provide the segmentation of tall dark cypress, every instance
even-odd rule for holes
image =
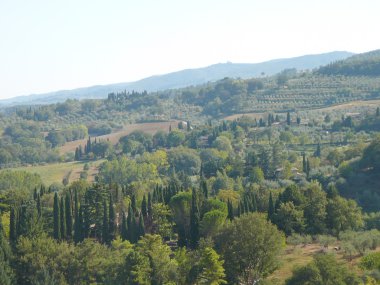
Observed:
[[[40,194],[38,194],[37,197],[36,205],[37,207],[38,216],[39,218],[42,217],[42,208],[41,203]]]
[[[252,196],[252,207],[253,205],[252,210],[253,212],[257,212],[258,210],[257,205],[257,201],[256,196],[254,193]]]
[[[228,219],[233,220],[234,216],[233,207],[232,203],[229,199],[227,203],[228,209]]]
[[[148,196],[148,202],[147,213],[150,218],[151,218],[152,214],[152,201],[151,194],[149,191]]]
[[[127,221],[126,216],[124,210],[122,213],[122,220],[120,232],[121,238],[123,241],[128,240],[128,234]]]
[[[126,237],[128,241],[133,242],[133,222],[132,217],[134,216],[133,211],[131,206],[130,204],[128,209],[127,224],[127,229],[128,229]]]
[[[207,183],[203,178],[201,181],[201,186],[202,192],[206,200],[208,197],[208,191],[209,193]]]
[[[54,232],[53,233],[55,239],[58,240],[61,238],[60,225],[60,213],[59,200],[57,192],[54,195],[53,215]]]
[[[72,210],[71,205],[71,196],[69,192],[66,194],[65,201],[65,208],[66,226],[66,235],[68,239],[71,239],[72,235],[73,227]]]
[[[199,240],[199,212],[197,202],[197,195],[195,190],[193,187],[192,194],[192,202],[191,206],[190,223],[190,244],[191,248],[196,248]]]
[[[83,207],[83,234],[84,238],[88,238],[90,235],[90,209],[89,209],[87,197],[85,199],[85,203]],[[82,205],[81,206],[82,208]]]
[[[272,194],[272,192],[270,192],[268,209],[268,220],[272,220],[274,215],[275,210],[274,208],[274,204]]]
[[[136,202],[136,198],[135,195],[132,195],[131,200],[131,206],[134,214],[138,213],[137,212]]]
[[[102,242],[106,244],[109,244],[110,241],[109,236],[109,221],[108,216],[107,205],[106,201],[103,201],[103,215],[102,232]]]
[[[81,232],[81,228],[79,228],[79,226],[83,227],[83,219],[81,223],[79,220],[79,208],[77,191],[75,188],[74,195],[74,238],[73,236],[75,244],[76,243],[80,242],[80,240],[79,233]]]
[[[109,237],[110,241],[114,240],[116,237],[116,227],[115,222],[116,216],[115,214],[113,201],[112,194],[110,194],[109,200],[109,223],[108,227],[109,233]]]
[[[141,212],[144,218],[145,217],[146,219],[148,210],[147,208],[147,204],[146,197],[144,194],[143,199],[141,205]]]
[[[60,227],[61,239],[64,240],[66,239],[66,220],[65,205],[63,197],[61,197],[60,202]]]
[[[307,171],[307,166],[305,153],[302,153],[303,161],[302,159],[303,172],[306,173]]]
[[[14,207],[12,205],[10,212],[10,233],[9,238],[10,236],[10,241],[12,244],[16,242],[17,240],[17,231],[16,216]]]
[[[74,230],[74,241],[76,244],[82,242],[84,238],[83,227],[83,208],[81,205],[78,211],[79,212],[76,216]]]
[[[145,235],[145,232],[144,219],[142,214],[140,214],[139,218],[138,233],[138,238],[139,238]]]

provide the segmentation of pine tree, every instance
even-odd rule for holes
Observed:
[[[61,197],[60,202],[60,227],[61,239],[64,240],[66,239],[66,220],[65,206],[63,197]]]
[[[268,220],[272,220],[274,215],[275,210],[274,209],[274,205],[273,201],[272,192],[270,192],[268,209]]]
[[[122,220],[120,232],[121,237],[123,241],[128,240],[128,234],[127,221],[126,216],[124,210],[122,213]]]
[[[228,209],[228,218],[232,221],[234,217],[233,208],[233,207],[232,203],[229,199],[227,203]]]
[[[116,219],[113,202],[112,194],[110,194],[109,211],[109,224],[108,228],[109,232],[109,237],[110,241],[114,240],[116,237],[116,230],[115,219]]]
[[[110,241],[109,236],[109,222],[107,209],[107,205],[106,201],[103,201],[103,215],[102,232],[102,242],[105,244],[109,244]]]
[[[192,200],[190,218],[190,245],[192,248],[196,248],[199,240],[199,212],[197,202],[197,195],[195,190],[193,187],[192,194]]]
[[[56,192],[54,195],[53,215],[54,232],[53,234],[55,239],[58,240],[61,238],[60,223],[60,212],[58,195]]]
[[[72,235],[73,227],[72,213],[71,204],[71,196],[68,191],[67,195],[66,193],[65,202],[65,208],[66,226],[66,235],[68,239],[71,239]]]
[[[148,210],[147,208],[147,204],[146,197],[144,194],[143,199],[141,205],[141,212],[144,218],[145,217],[146,219]]]

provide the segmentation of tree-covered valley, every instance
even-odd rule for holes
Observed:
[[[273,76],[262,75],[249,79],[227,78],[201,85],[156,92],[109,92],[107,99],[68,100],[64,102],[46,105],[22,105],[3,108],[0,112],[0,284],[63,284],[285,284],[289,285],[356,284],[380,284],[380,94],[379,51],[359,55],[312,70],[287,69]]]

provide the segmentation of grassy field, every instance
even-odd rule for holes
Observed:
[[[58,163],[35,166],[31,166],[14,168],[11,170],[22,170],[33,173],[36,173],[40,175],[45,185],[50,185],[53,183],[62,183],[63,178],[70,174],[69,179],[70,182],[80,179],[80,174],[83,170],[85,162],[68,162],[64,163]],[[99,160],[88,163],[90,167],[88,171],[88,175],[87,180],[90,182],[94,181],[95,175],[97,174],[99,165],[105,160]]]
[[[173,129],[177,127],[178,121],[170,121],[166,122],[160,122],[144,123],[132,124],[126,125],[123,129],[113,133],[97,137],[97,139],[104,141],[109,141],[113,144],[116,144],[120,138],[129,134],[134,131],[139,130],[151,134],[155,134],[158,130],[162,130],[168,132],[171,125]],[[64,154],[70,152],[75,152],[76,147],[80,145],[85,146],[87,139],[78,140],[69,142],[59,148],[60,154]]]
[[[291,277],[293,268],[304,266],[313,260],[313,255],[317,254],[323,250],[335,254],[337,258],[340,262],[344,263],[353,271],[359,274],[363,273],[358,266],[361,256],[356,256],[350,261],[346,260],[343,255],[342,251],[335,252],[334,246],[330,246],[328,249],[324,249],[320,244],[309,244],[305,246],[297,245],[299,246],[287,246],[284,253],[280,258],[280,268],[278,269],[270,276],[268,278],[272,283],[277,285],[281,285],[285,284],[285,280]],[[376,251],[380,251],[380,247],[378,247]]]

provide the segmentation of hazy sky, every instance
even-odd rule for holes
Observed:
[[[225,61],[252,63],[273,59],[340,50],[363,52],[380,48],[379,21],[380,1],[376,0],[327,0],[310,1],[302,0],[119,0],[0,0],[0,98],[101,84],[132,81],[152,75],[165,73],[182,69],[200,67]]]

